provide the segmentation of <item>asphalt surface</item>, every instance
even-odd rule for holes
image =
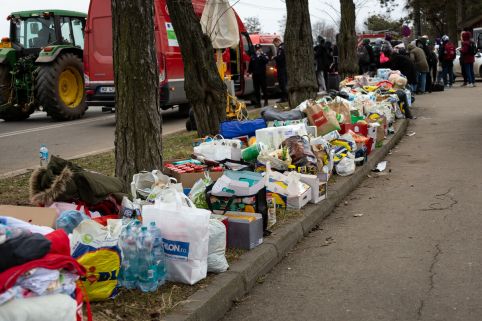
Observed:
[[[85,116],[79,120],[67,122],[56,122],[52,120],[43,112],[36,112],[29,119],[19,122],[8,122],[0,121],[0,149],[2,153],[0,160],[0,175],[9,172],[39,166],[39,152],[40,144],[46,144],[50,153],[66,158],[71,158],[88,153],[107,150],[114,147],[115,119],[115,113],[102,112],[100,107],[90,107]],[[163,135],[185,129],[185,119],[179,117],[176,109],[163,111]]]
[[[454,88],[445,92],[418,96],[414,113],[419,118],[411,122],[407,135],[387,158],[387,170],[379,174],[373,173],[316,229],[306,238],[268,275],[260,280],[250,295],[242,299],[225,317],[225,321],[251,320],[392,321],[432,320],[443,321],[478,321],[482,319],[482,264],[482,196],[482,151],[480,144],[482,137],[482,111],[480,107],[481,88]]]

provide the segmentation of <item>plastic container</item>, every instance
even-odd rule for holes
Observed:
[[[137,248],[136,235],[135,235],[131,225],[127,225],[123,230],[119,238],[119,247],[121,248],[122,256],[122,263],[119,275],[119,281],[120,285],[128,289],[135,289],[137,285],[137,275],[138,263]]]
[[[262,143],[256,143],[244,149],[241,154],[243,160],[247,162],[253,161],[256,160],[259,154],[264,148],[264,147]]]
[[[148,230],[146,226],[143,226],[137,238],[138,267],[137,273],[138,277],[138,287],[141,291],[146,292],[151,292],[156,291],[158,287],[157,274],[157,267],[154,260],[153,253],[153,249],[154,239]]]
[[[159,286],[165,283],[166,273],[165,255],[164,252],[163,243],[160,230],[157,226],[155,222],[151,222],[148,229],[154,240],[153,245],[153,249],[152,251],[154,260],[157,267],[157,277]]]
[[[49,160],[49,152],[45,144],[41,144],[39,153],[40,161],[40,166],[43,167],[47,167]]]

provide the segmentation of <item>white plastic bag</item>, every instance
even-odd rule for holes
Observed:
[[[75,321],[77,314],[77,302],[67,294],[55,294],[54,295],[50,295],[20,299],[15,299],[5,304],[0,307],[0,320],[11,321]]]
[[[350,155],[343,158],[336,166],[336,173],[341,176],[347,176],[352,175],[355,171],[356,167],[354,158]]]
[[[221,222],[217,219],[210,219],[209,224],[209,237],[208,256],[207,260],[208,268],[208,272],[219,273],[225,272],[229,266],[225,256],[226,246],[226,226]]]
[[[205,278],[207,274],[207,265],[209,234],[209,227],[210,211],[202,209],[197,209],[187,197],[183,196],[179,193],[173,202],[164,203],[158,200],[155,205],[143,206],[143,225],[149,225],[153,220],[160,229],[164,245],[164,251],[166,256],[167,280],[171,281],[184,283],[192,285]],[[184,202],[188,202],[191,207],[184,205]]]
[[[225,139],[219,135],[220,139],[215,139],[202,143],[198,146],[194,147],[194,153],[203,155],[206,159],[217,161],[221,161],[226,159],[239,160],[241,159],[241,152],[242,142],[237,139]]]
[[[151,172],[142,172],[134,175],[131,184],[131,193],[133,198],[135,199],[139,197],[147,198],[152,191],[155,187],[162,188],[169,186],[171,182],[171,178],[158,170],[155,170]]]

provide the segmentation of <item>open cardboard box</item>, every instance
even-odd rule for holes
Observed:
[[[29,223],[40,226],[45,226],[55,228],[55,224],[57,217],[57,213],[54,208],[34,207],[21,206],[5,205],[0,205],[0,216],[9,216],[15,218],[20,219]]]
[[[167,175],[176,179],[178,183],[182,184],[183,188],[187,188],[189,189],[200,179],[205,178],[205,172],[183,173],[179,173],[175,172],[168,168],[163,167],[163,173]],[[214,172],[208,171],[209,175],[214,182],[223,175],[223,172]],[[164,161],[165,164],[172,163],[181,160],[177,159],[173,160]]]

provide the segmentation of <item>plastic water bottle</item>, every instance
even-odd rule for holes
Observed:
[[[156,291],[158,286],[157,277],[157,267],[154,261],[153,252],[152,254],[153,248],[154,239],[149,232],[146,226],[143,226],[140,233],[137,238],[138,264],[138,286],[141,291],[145,292],[149,292]]]
[[[139,266],[138,256],[137,249],[137,241],[136,236],[133,231],[130,225],[127,225],[123,230],[119,238],[119,245],[121,249],[122,253],[122,263],[120,272],[119,279],[120,284],[128,289],[132,289],[136,288],[137,284],[137,273]]]
[[[156,227],[155,222],[151,222],[148,229],[152,236],[154,240],[153,245],[153,257],[157,267],[158,286],[165,284],[166,272],[165,257],[162,239],[160,229]]]
[[[43,167],[47,167],[47,165],[49,161],[49,152],[45,144],[41,144],[40,151],[39,150],[40,162],[40,166]]]

